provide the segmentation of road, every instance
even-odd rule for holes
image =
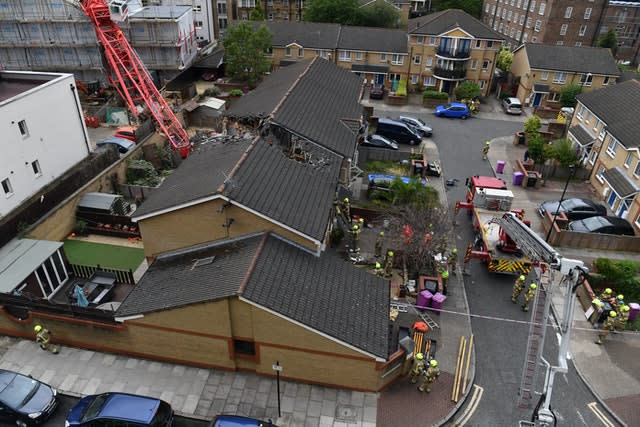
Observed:
[[[470,310],[473,315],[472,324],[476,354],[476,370],[475,385],[482,387],[483,394],[475,409],[464,425],[471,426],[517,426],[520,420],[530,421],[533,409],[517,409],[518,391],[526,346],[530,313],[523,312],[519,306],[512,303],[510,299],[514,276],[490,275],[479,261],[471,261],[469,270],[470,274],[464,280]],[[465,121],[439,118],[425,114],[415,114],[434,128],[433,138],[439,150],[444,179],[457,178],[460,185],[447,188],[447,199],[452,211],[456,200],[463,200],[465,192],[464,179],[471,175],[493,175],[491,165],[482,160],[481,149],[483,142],[488,139],[513,135],[522,128],[522,119],[516,120],[512,117],[496,120],[473,118]],[[597,400],[570,365],[569,373],[556,376],[551,407],[558,419],[558,425],[595,427],[605,425],[588,405]],[[458,225],[455,229],[457,246],[462,253],[474,235],[471,224],[463,211],[458,214]],[[556,359],[558,344],[555,330],[549,328],[545,345],[545,358],[553,363]],[[538,378],[540,383],[536,389],[541,391],[544,374],[541,368]],[[399,114],[387,106],[386,115],[393,116]],[[463,413],[472,400],[468,400],[458,413]],[[618,425],[612,420],[611,425]]]

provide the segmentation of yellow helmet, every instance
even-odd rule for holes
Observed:
[[[457,254],[458,251],[457,248],[453,248],[452,251],[453,254]]]
[[[449,276],[449,272],[447,270],[443,270],[441,274],[441,277],[444,278],[448,278]]]
[[[388,253],[388,257],[389,255],[390,257],[394,256],[394,252],[392,251],[388,251],[387,255]]]
[[[488,146],[492,143],[491,142],[487,140],[486,142],[485,140],[485,145]]]
[[[380,237],[384,237],[384,233],[382,230],[379,234]]]
[[[522,275],[520,275],[519,278],[520,281],[522,281],[526,280],[526,276]]]
[[[37,325],[34,327],[34,331],[37,333],[41,331],[42,330],[42,326],[41,325]]]
[[[609,312],[609,316],[613,318],[617,317],[617,313],[616,312],[612,310],[612,311]]]
[[[616,298],[616,299],[620,300],[624,300],[624,295],[622,294],[618,294]]]
[[[346,196],[343,200],[344,203],[349,203],[349,198],[347,197]]]
[[[353,232],[354,231],[357,231],[359,228],[360,227],[356,224],[355,223],[352,227]]]
[[[529,288],[533,290],[537,289],[537,284],[535,283],[531,283],[529,286]]]
[[[429,362],[429,363],[431,367],[435,367],[434,368],[438,366],[438,364],[437,360],[433,359]]]
[[[382,268],[382,265],[378,262],[375,263],[375,268],[377,269]]]
[[[421,353],[417,353],[415,357],[418,360],[423,360],[424,358],[423,354]]]
[[[604,293],[609,295],[612,294],[612,289],[610,288],[606,288],[604,291]]]

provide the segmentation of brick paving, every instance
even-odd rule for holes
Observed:
[[[616,398],[606,399],[605,402],[628,426],[636,426],[640,425],[640,394],[635,394]]]

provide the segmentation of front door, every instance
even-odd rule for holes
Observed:
[[[451,89],[451,82],[449,81],[443,81],[442,88],[441,92],[448,93],[450,93]]]
[[[617,213],[616,211],[616,215],[622,218],[626,218],[626,217],[628,213],[629,201],[627,200],[622,200],[619,207]]]
[[[610,196],[608,197],[607,204],[608,204],[610,208],[614,209],[614,206],[616,202],[617,197],[616,193],[612,190]]]
[[[376,74],[375,81],[376,79],[376,84],[384,84],[385,79],[385,75],[383,74]]]
[[[533,102],[533,106],[539,106],[541,102],[543,94],[541,93],[535,93],[534,96]]]

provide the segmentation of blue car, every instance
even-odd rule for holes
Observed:
[[[233,415],[218,415],[209,425],[209,427],[278,427],[272,424],[271,420],[267,421],[261,421],[256,419]]]
[[[452,102],[447,104],[437,106],[435,110],[435,115],[439,117],[459,118],[466,119],[472,115],[467,105],[463,103]]]
[[[49,418],[58,406],[57,391],[48,385],[28,376],[23,375],[16,372],[0,369],[0,425],[6,425],[13,424],[22,427],[39,425]]]
[[[109,392],[101,394],[88,396],[81,399],[69,412],[64,427],[89,427],[98,426],[121,427],[139,426],[160,427],[170,427],[173,423],[173,410],[169,404],[160,399],[124,393]]]

